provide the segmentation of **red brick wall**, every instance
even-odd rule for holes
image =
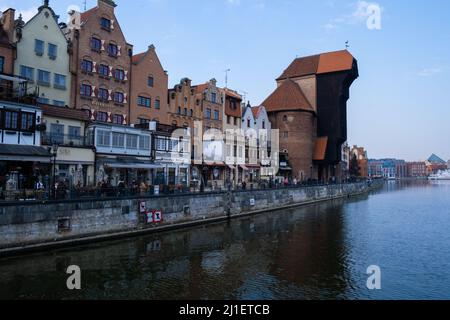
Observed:
[[[127,44],[116,17],[114,11],[113,7],[99,0],[98,3],[98,8],[93,10],[86,22],[83,24],[79,33],[79,38],[75,40],[74,49],[77,50],[72,61],[72,71],[76,70],[76,75],[72,92],[74,96],[73,100],[76,108],[107,112],[111,114],[111,118],[115,114],[126,116],[125,124],[129,124],[130,93],[131,61],[129,50],[132,50],[132,46]],[[96,63],[97,71],[100,64],[104,64],[113,68],[113,73],[116,68],[123,69],[127,74],[127,80],[123,81],[114,80],[114,77],[101,77],[96,70],[91,74],[83,73],[81,69],[81,62],[84,58],[88,59]],[[122,104],[118,104],[113,101],[101,102],[97,99],[98,89],[101,87],[114,92],[119,91],[125,94],[126,98],[126,102]],[[85,98],[80,95],[80,87],[83,83],[91,85],[95,87],[95,97]],[[120,56],[116,58],[109,56],[107,51],[109,43],[116,43],[120,48]],[[102,40],[103,44],[102,52],[96,52],[91,49],[91,38],[94,36]],[[101,28],[100,21],[102,17],[109,19],[113,21],[114,29],[110,31],[105,30]]]
[[[132,64],[132,82],[130,102],[131,104],[130,109],[131,113],[130,115],[131,123],[139,123],[139,119],[157,120],[163,124],[169,124],[168,113],[168,103],[167,99],[168,85],[168,76],[165,72],[153,47],[151,47],[145,56],[141,61]],[[138,105],[138,96],[141,96],[151,98],[151,108],[142,107]],[[148,78],[152,75],[154,86],[150,87],[148,84]],[[155,109],[155,102],[158,98],[160,102],[160,110]]]
[[[316,117],[312,113],[296,111],[291,112],[282,112],[269,114],[269,119],[271,122],[273,129],[279,129],[280,133],[280,152],[287,150],[289,154],[289,161],[292,168],[292,176],[301,179],[301,173],[303,173],[304,180],[310,178],[312,161],[314,151],[316,135]],[[284,132],[288,132],[288,137],[284,137]]]

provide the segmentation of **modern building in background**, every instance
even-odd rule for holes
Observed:
[[[130,96],[130,124],[146,123],[153,121],[163,124],[169,124],[168,115],[168,102],[167,98],[168,86],[168,74],[164,69],[156,52],[155,46],[151,45],[146,52],[140,53],[133,56],[132,61],[131,93]]]
[[[71,71],[73,75],[72,98],[71,106],[85,111],[90,117],[91,121],[119,125],[130,125],[130,96],[131,86],[130,75],[133,45],[128,44],[115,14],[116,4],[111,0],[98,0],[97,6],[81,14],[73,13],[72,18],[73,24],[69,24],[67,32],[73,47],[73,53],[71,61]]]
[[[37,89],[37,94],[39,103],[61,107],[65,107],[70,105],[71,85],[71,74],[69,69],[71,49],[58,21],[58,17],[49,5],[49,1],[45,0],[43,5],[39,7],[37,14],[25,24],[20,16],[16,22],[16,28],[14,34],[13,42],[16,47],[16,58],[14,64],[14,70],[15,74],[27,79],[30,84],[35,84]]]
[[[436,174],[440,171],[448,170],[447,169],[447,162],[446,162],[441,158],[435,154],[432,154],[425,163],[426,163],[427,169],[427,174],[429,175]]]

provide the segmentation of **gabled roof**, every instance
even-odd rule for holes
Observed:
[[[295,59],[277,80],[281,80],[289,78],[296,78],[310,75],[330,73],[351,70],[353,67],[354,58],[346,49],[341,51],[329,52],[311,56],[303,57]]]
[[[86,11],[81,13],[80,16],[81,23],[85,23],[86,22],[95,14],[98,9],[97,5],[96,7],[90,9]]]
[[[266,109],[267,113],[292,110],[293,111],[300,111],[315,112],[313,108],[307,99],[305,95],[298,84],[293,81],[289,79],[281,84],[262,104]]]
[[[140,62],[146,54],[148,52],[144,52],[142,53],[138,53],[140,54],[133,55],[132,60],[133,63],[136,64]]]
[[[260,115],[264,108],[263,106],[257,106],[259,107],[255,107],[251,108],[251,110],[255,119],[258,119]]]

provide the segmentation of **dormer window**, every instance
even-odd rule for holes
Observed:
[[[111,30],[111,20],[110,20],[106,18],[101,18],[101,27],[106,30],[109,31]]]

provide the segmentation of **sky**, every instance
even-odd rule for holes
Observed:
[[[134,45],[135,53],[145,51],[150,44],[155,44],[161,62],[169,74],[169,85],[173,86],[186,76],[196,84],[203,83],[215,77],[220,85],[225,86],[225,70],[231,69],[228,75],[228,86],[240,92],[255,106],[261,104],[276,87],[275,80],[296,57],[344,49],[349,40],[349,50],[358,61],[360,76],[352,86],[348,109],[349,144],[365,146],[371,159],[392,157],[408,160],[426,160],[433,152],[445,159],[450,159],[450,0],[415,1],[401,0],[382,0],[371,2],[351,0],[175,0],[117,0],[116,14],[128,42]],[[36,11],[42,0],[0,0],[0,9],[14,7],[28,20]],[[67,20],[66,10],[73,4],[83,9],[83,0],[50,0],[50,4],[63,21]],[[377,28],[369,28],[367,21],[375,17],[367,10],[374,7],[379,9],[380,15],[376,16]],[[86,0],[88,9],[96,5],[97,0]]]

